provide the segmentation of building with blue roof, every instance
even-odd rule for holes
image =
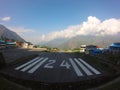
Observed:
[[[109,49],[110,53],[115,54],[119,54],[120,52],[120,42],[116,43],[112,43],[109,47]]]
[[[12,48],[16,47],[16,42],[6,42],[6,48]]]
[[[4,40],[0,40],[0,49],[7,47],[6,46],[5,41]]]
[[[100,49],[95,45],[88,45],[87,47],[86,45],[85,54],[97,55],[102,54],[102,50]]]

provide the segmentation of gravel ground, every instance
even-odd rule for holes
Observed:
[[[0,53],[1,51],[3,55],[6,62],[7,63],[9,63],[13,61],[22,57],[23,57],[34,54],[38,54],[42,51],[39,49],[30,49],[16,48],[11,48],[7,49],[4,49],[0,50]]]

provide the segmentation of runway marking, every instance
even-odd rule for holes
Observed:
[[[80,61],[75,58],[74,59],[76,62],[87,75],[93,75],[92,72],[89,71]]]
[[[45,59],[38,63],[38,64],[28,71],[28,73],[32,73],[36,71],[44,62],[48,60],[48,58],[45,58]]]
[[[88,76],[97,74],[101,74],[101,72],[100,72],[89,64],[80,58],[68,58],[68,59],[71,64],[67,63],[69,62],[64,60],[58,65],[59,69],[61,67],[66,67],[67,69],[71,69],[71,65],[73,67],[73,71],[77,74],[76,75],[80,77],[80,76],[84,76],[86,75]],[[31,74],[35,72],[36,71],[38,71],[36,70],[40,68],[38,67],[43,66],[43,68],[47,68],[51,69],[55,67],[54,66],[56,62],[56,60],[49,60],[47,59],[50,59],[47,57],[37,57],[33,59],[32,60],[25,63],[13,69],[18,70],[24,72],[26,72]],[[47,61],[47,60],[49,61],[46,63],[48,64],[42,65]]]
[[[26,63],[19,66],[14,69],[17,70],[18,70],[30,64],[40,58],[41,57],[37,57],[32,60]]]
[[[75,63],[70,57],[69,60],[71,63],[78,77],[79,76],[84,76]]]
[[[44,57],[41,58],[29,65],[25,67],[21,70],[19,70],[24,72],[32,67],[36,64],[40,62],[43,58]]]
[[[92,71],[96,74],[102,74],[100,72],[87,63],[83,60],[79,58],[78,59],[85,65]]]
[[[71,65],[66,61],[64,59],[60,65],[60,67],[66,67],[66,69],[70,69]]]
[[[52,68],[50,69],[54,68],[53,64],[56,63],[56,60],[49,60],[47,64],[43,66],[45,67],[43,68]]]

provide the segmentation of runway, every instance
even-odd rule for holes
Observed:
[[[81,56],[71,53],[57,53],[43,52],[38,55],[40,56],[38,56],[33,59],[28,61],[24,61],[15,65],[11,66],[12,67],[7,67],[1,70],[0,73],[3,73],[8,75],[12,77],[19,78],[24,80],[28,80],[40,82],[51,83],[58,83],[73,82],[77,82],[81,81],[98,77],[102,75],[103,75],[102,71],[92,65],[90,65],[87,61],[82,59]]]

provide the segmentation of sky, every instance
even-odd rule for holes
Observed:
[[[120,0],[0,0],[0,24],[4,25],[8,28],[17,33],[27,41],[31,42],[34,44],[45,41],[48,41],[59,38],[70,38],[74,37],[78,35],[91,35],[89,34],[96,35],[111,35],[116,34],[120,32]]]

